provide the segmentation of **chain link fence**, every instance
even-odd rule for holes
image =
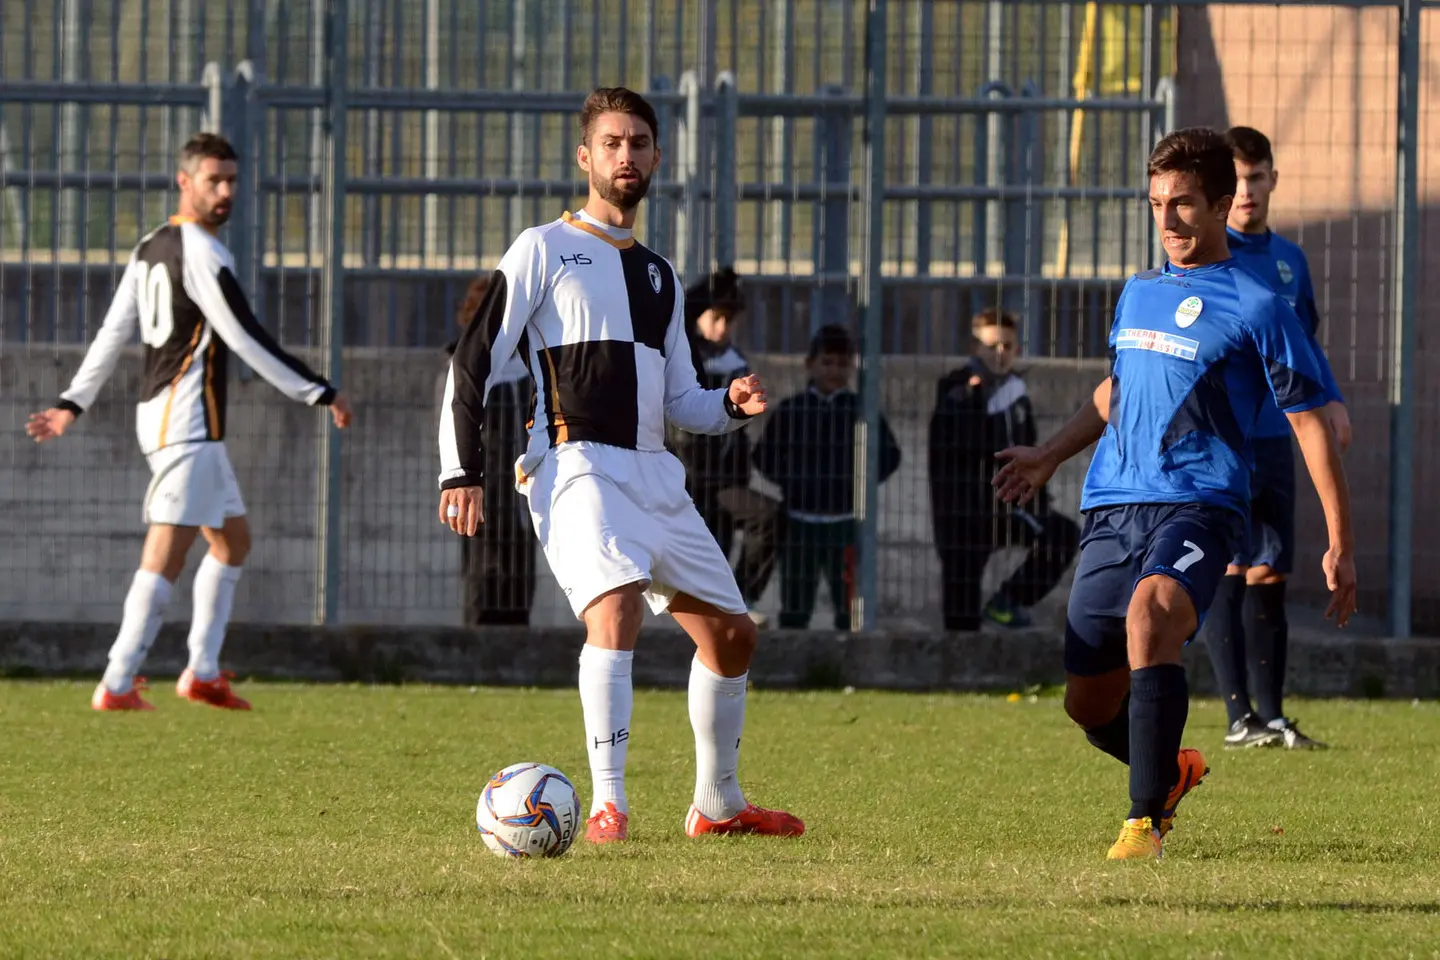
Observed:
[[[1397,143],[1428,142],[1429,98],[1410,126],[1398,92],[1419,76],[1404,43],[1420,14],[1399,3],[1295,4],[681,0],[446,2],[439,0],[65,0],[6,4],[0,50],[0,324],[3,328],[0,464],[11,499],[0,547],[0,617],[50,620],[115,620],[138,553],[146,475],[132,437],[139,364],[130,357],[70,437],[38,448],[23,436],[25,415],[54,402],[94,336],[132,244],[174,209],[174,152],[198,128],[223,131],[242,152],[240,198],[225,234],[260,319],[286,345],[337,376],[357,402],[357,426],[343,437],[244,369],[235,374],[229,442],[257,537],[235,616],[265,622],[454,623],[466,618],[465,577],[535,625],[571,619],[521,516],[470,554],[435,522],[437,386],[471,280],[489,271],[518,231],[584,204],[574,114],[592,86],[622,84],[646,92],[658,109],[663,160],[637,224],[638,238],[673,260],[688,285],[732,265],[744,288],[730,338],[778,399],[805,400],[825,358],[811,340],[830,324],[847,329],[858,358],[844,370],[851,420],[812,416],[786,435],[772,418],[747,429],[741,481],[691,479],[698,503],[738,484],[752,511],[714,508],[717,532],[750,560],[756,611],[792,624],[941,627],[990,597],[1039,528],[1046,534],[1022,577],[1036,618],[1060,622],[1084,462],[1071,463],[1053,483],[1046,515],[1019,519],[956,493],[963,446],[942,402],[970,360],[974,316],[991,307],[1012,318],[1029,407],[1015,425],[1048,435],[1103,375],[1110,310],[1126,277],[1160,257],[1143,193],[1145,155],[1163,132],[1193,123],[1254,125],[1271,136],[1281,177],[1272,222],[1308,252],[1324,319],[1321,335],[1350,402],[1358,439],[1348,461],[1357,504],[1365,607],[1392,605],[1396,630],[1440,628],[1440,565],[1429,562],[1429,521],[1391,477],[1430,477],[1426,415],[1407,416],[1433,380],[1423,359],[1426,264],[1417,259],[1432,171],[1422,164],[1412,205],[1397,178]],[[796,504],[795,475],[757,451],[766,444],[808,451],[808,483],[846,492],[823,511]],[[1300,598],[1315,598],[1323,528],[1314,494],[1301,494]],[[858,418],[867,456],[840,455]]]

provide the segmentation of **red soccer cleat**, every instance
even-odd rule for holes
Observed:
[[[599,844],[618,842],[628,840],[628,814],[619,811],[613,803],[607,801],[603,808],[595,813],[587,820],[586,835],[587,842]]]
[[[146,711],[155,710],[154,706],[142,698],[141,691],[147,689],[148,685],[144,677],[135,677],[131,691],[123,695],[113,693],[106,688],[103,682],[98,685],[92,696],[91,707],[97,711]]]
[[[182,674],[177,684],[176,691],[178,696],[195,702],[208,704],[219,708],[235,710],[252,710],[249,702],[235,695],[230,687],[229,679],[234,675],[226,671],[214,680],[204,681],[197,679],[191,669],[187,668]]]
[[[750,804],[737,815],[727,820],[719,821],[712,820],[705,816],[692,804],[686,818],[685,829],[687,836],[696,837],[705,834],[724,834],[737,833],[789,837],[802,835],[805,828],[803,821],[788,812],[765,809]]]

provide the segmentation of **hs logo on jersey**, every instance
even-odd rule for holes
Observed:
[[[590,265],[593,261],[586,255],[582,253],[568,256],[563,255],[559,258],[562,265],[574,264],[579,265]]]
[[[647,272],[653,289],[657,294],[661,291],[662,281],[660,271],[656,264],[652,263],[647,265]]]

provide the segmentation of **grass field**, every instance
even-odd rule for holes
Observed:
[[[575,847],[559,861],[507,862],[486,853],[474,829],[474,801],[490,771],[523,758],[554,763],[573,777],[588,803],[588,776],[574,691],[240,685],[258,710],[237,716],[183,703],[157,682],[152,715],[95,715],[87,709],[90,683],[13,681],[0,684],[0,957],[726,957],[1095,956],[1368,957],[1440,955],[1439,707],[1434,703],[1294,703],[1306,729],[1337,744],[1326,754],[1220,751],[1224,714],[1213,701],[1193,705],[1187,743],[1208,749],[1213,775],[1184,805],[1162,863],[1107,863],[1102,859],[1127,808],[1124,768],[1085,745],[1052,696],[1012,704],[1003,697],[753,693],[741,774],[753,800],[790,807],[809,822],[804,838],[686,840],[681,828],[694,774],[683,693],[638,694],[629,763],[633,842],[620,848]]]

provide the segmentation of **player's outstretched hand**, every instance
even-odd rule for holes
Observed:
[[[1352,440],[1352,427],[1346,406],[1338,401],[1332,401],[1325,406],[1326,415],[1341,452],[1346,452]]]
[[[353,411],[345,395],[337,392],[330,405],[330,409],[333,421],[337,428],[344,429],[348,427],[352,421]]]
[[[1000,451],[994,456],[1004,464],[992,481],[1000,501],[1019,505],[1028,502],[1055,472],[1056,467],[1037,447],[1013,446]]]
[[[441,521],[457,534],[465,536],[474,536],[480,524],[484,522],[483,505],[483,491],[481,485],[442,489],[438,513]]]
[[[764,413],[767,408],[767,393],[758,376],[751,375],[734,380],[729,387],[729,399],[743,412],[752,416]]]
[[[51,408],[45,411],[32,414],[26,425],[26,434],[39,443],[62,436],[77,417],[73,412],[58,408]]]
[[[1356,572],[1353,559],[1349,553],[1342,553],[1332,546],[1323,557],[1322,565],[1331,596],[1325,615],[1327,619],[1334,617],[1338,626],[1344,627],[1356,609]]]

